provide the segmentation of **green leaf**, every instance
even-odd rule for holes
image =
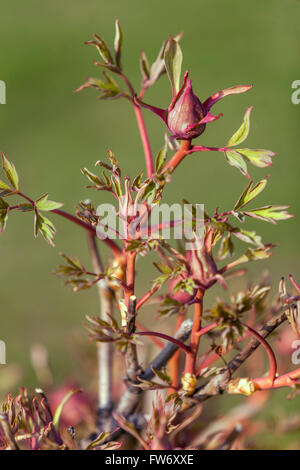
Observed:
[[[4,199],[0,197],[0,210],[6,210],[9,206],[9,205]]]
[[[151,367],[151,368],[153,372],[159,379],[168,384],[172,383],[170,382],[172,381],[167,369],[165,368],[161,368],[163,369],[159,370],[153,367]]]
[[[241,173],[249,178],[250,177],[247,170],[247,166],[245,161],[241,155],[237,152],[233,150],[229,150],[231,151],[226,151],[225,154],[227,160],[230,165],[236,167]]]
[[[105,63],[109,64],[113,64],[113,59],[109,48],[105,41],[99,36],[96,34],[94,34],[94,39],[95,37],[96,41],[89,41],[85,44],[91,44],[96,46],[101,56],[105,62]]]
[[[164,59],[164,55],[165,49],[167,42],[167,40],[165,40],[160,50],[156,59],[152,65],[151,66],[150,71],[150,75],[148,79],[144,79],[143,82],[144,89],[146,89],[150,87],[155,84],[158,79],[166,72],[166,69]],[[174,37],[175,41],[179,42],[183,34],[183,31],[176,36]]]
[[[168,143],[166,140],[165,144],[160,150],[157,155],[155,162],[155,167],[156,173],[160,173],[163,168],[164,168],[167,157],[168,147]]]
[[[0,232],[3,232],[5,230],[8,218],[8,212],[3,210],[0,210]]]
[[[285,220],[289,219],[293,217],[293,215],[288,213],[286,209],[290,208],[288,207],[290,206],[274,206],[270,205],[260,208],[254,209],[249,211],[245,211],[244,214],[250,217],[255,218],[275,224],[280,220]]]
[[[85,176],[87,176],[90,181],[99,186],[103,186],[105,185],[104,181],[100,180],[102,179],[96,175],[88,170],[87,168],[82,168],[81,171]]]
[[[261,236],[257,235],[255,231],[248,231],[240,229],[237,229],[233,231],[233,233],[237,238],[246,243],[257,245],[257,246],[262,247],[263,245],[261,238]]]
[[[140,69],[142,74],[143,82],[146,82],[150,77],[150,68],[148,60],[146,55],[144,51],[141,51],[140,56]]]
[[[251,163],[255,166],[261,168],[267,167],[273,164],[272,159],[276,154],[273,152],[269,150],[261,149],[251,149],[246,148],[242,149],[234,149],[242,155]]]
[[[106,432],[101,432],[95,440],[88,445],[87,450],[90,450],[97,446],[101,445],[111,434],[112,433]]]
[[[48,193],[45,194],[35,201],[36,208],[42,211],[51,211],[59,208],[63,206],[63,204],[61,203],[49,200],[48,199]]]
[[[11,193],[12,191],[12,189],[5,183],[1,181],[0,182],[0,196],[5,196]]]
[[[10,182],[14,189],[18,190],[19,186],[19,178],[16,170],[14,164],[8,161],[3,153],[1,155],[2,159],[2,163],[3,169],[9,182]]]
[[[167,42],[164,52],[164,60],[166,69],[172,88],[172,93],[174,97],[178,93],[180,86],[180,80],[182,60],[182,52],[180,47],[177,41],[171,37]]]
[[[58,432],[59,429],[59,424],[63,408],[69,399],[75,394],[81,392],[81,390],[79,389],[73,389],[66,393],[66,394],[56,409],[53,419],[53,424]]]
[[[5,229],[8,217],[8,209],[9,205],[7,204],[5,200],[0,197],[0,232],[3,232]]]
[[[253,182],[251,181],[242,194],[236,203],[233,210],[237,210],[243,207],[256,197],[263,191],[266,186],[268,180],[268,176],[259,182],[253,187]]]
[[[249,247],[245,254],[240,257],[236,262],[236,264],[244,263],[244,262],[261,260],[268,259],[272,254],[271,250],[270,252],[270,247],[266,246],[267,247],[253,249]]]
[[[239,144],[243,142],[247,137],[249,133],[250,127],[250,114],[253,107],[252,106],[247,109],[247,110],[244,116],[243,122],[241,126],[240,127],[230,139],[228,142],[227,146],[231,147]]]
[[[121,56],[123,40],[123,33],[120,27],[119,22],[117,19],[115,25],[116,30],[114,42],[114,47],[115,59],[116,63],[120,70],[122,70],[121,60]]]
[[[228,233],[222,238],[220,246],[218,253],[218,259],[221,260],[225,259],[228,255],[229,256],[231,257],[234,251],[234,246],[232,242],[231,235],[232,234]]]
[[[139,174],[135,177],[132,183],[132,189],[133,187],[136,191],[136,189],[140,189],[142,185],[142,183],[143,171],[141,170]]]
[[[53,243],[54,235],[56,232],[55,228],[52,222],[47,218],[43,215],[39,213],[36,210],[34,220],[34,236],[37,237],[39,233],[41,233],[44,239],[52,246],[54,246],[54,241]]]

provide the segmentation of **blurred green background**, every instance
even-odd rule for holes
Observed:
[[[154,60],[163,41],[169,35],[185,30],[181,44],[184,55],[184,68],[189,68],[195,92],[203,99],[218,90],[238,84],[253,84],[254,88],[247,94],[227,98],[215,108],[215,112],[224,112],[223,118],[207,126],[207,131],[197,142],[204,145],[223,145],[240,124],[246,107],[253,105],[252,126],[247,145],[251,148],[268,148],[278,153],[273,166],[267,169],[248,168],[256,180],[271,172],[271,179],[259,203],[288,204],[296,218],[275,226],[256,221],[251,225],[265,240],[280,244],[273,257],[249,270],[254,281],[265,268],[269,269],[275,292],[279,278],[292,272],[297,280],[300,276],[300,256],[299,237],[300,221],[299,176],[300,164],[298,155],[300,106],[291,103],[291,83],[299,77],[300,2],[296,0],[260,0],[242,1],[228,0],[160,1],[142,2],[135,0],[124,1],[70,0],[45,2],[33,0],[11,2],[3,0],[1,4],[0,55],[0,78],[7,84],[7,105],[0,105],[0,149],[15,163],[20,175],[22,191],[35,198],[47,191],[54,200],[64,202],[66,210],[73,211],[79,199],[92,197],[97,205],[108,198],[101,193],[94,193],[84,188],[86,181],[79,169],[84,166],[91,168],[96,160],[103,159],[108,148],[114,151],[126,173],[133,176],[144,166],[142,149],[133,113],[126,101],[98,102],[96,90],[88,90],[76,95],[72,92],[89,76],[98,76],[101,70],[93,66],[92,59],[98,60],[96,49],[83,45],[96,31],[112,45],[115,18],[119,18],[125,36],[123,62],[126,72],[137,88],[140,84],[139,51],[144,48],[150,61]],[[51,273],[60,262],[58,251],[75,254],[88,263],[85,235],[79,228],[53,215],[57,229],[55,249],[46,245],[43,239],[33,240],[32,214],[15,213],[10,216],[6,232],[0,237],[1,283],[1,319],[0,338],[7,342],[7,363],[19,363],[25,368],[24,384],[34,385],[35,379],[29,360],[29,350],[32,342],[40,342],[48,346],[57,384],[73,373],[74,360],[67,347],[71,331],[83,331],[84,314],[97,314],[96,291],[73,294]],[[227,164],[222,154],[204,153],[194,155],[185,160],[174,176],[173,183],[167,191],[167,200],[174,202],[184,197],[192,202],[203,203],[210,212],[217,206],[230,209],[248,181],[238,172]],[[165,108],[170,102],[170,89],[168,81],[165,76],[145,95],[146,101]],[[150,131],[152,147],[155,152],[162,146],[165,129],[159,119],[146,111],[145,118]],[[148,280],[155,275],[151,267],[142,269]],[[144,276],[138,285],[139,293],[145,288]]]

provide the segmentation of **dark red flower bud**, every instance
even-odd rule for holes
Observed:
[[[165,123],[171,132],[173,137],[182,140],[186,140],[193,139],[201,135],[204,131],[207,123],[217,120],[223,114],[221,113],[216,116],[210,113],[211,107],[221,99],[226,96],[245,92],[249,90],[252,86],[238,86],[226,89],[216,93],[202,103],[194,93],[192,88],[191,81],[188,77],[188,72],[186,72],[184,78],[182,87],[174,97],[168,109],[159,108],[145,103],[139,99],[135,97],[135,103],[150,110],[159,116]]]
[[[173,135],[180,139],[192,139],[201,135],[205,129],[206,125],[200,123],[205,116],[205,110],[202,104],[198,98],[193,92],[191,81],[186,73],[182,87],[173,100],[168,110],[167,125]]]

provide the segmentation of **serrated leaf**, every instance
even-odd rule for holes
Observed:
[[[236,203],[233,210],[237,210],[243,207],[256,197],[263,191],[266,186],[268,179],[268,177],[267,177],[260,181],[253,187],[253,182],[251,181],[242,194]]]
[[[41,233],[44,239],[52,246],[54,246],[54,241],[53,243],[54,235],[56,232],[55,228],[52,222],[47,218],[43,215],[35,211],[34,224],[34,236],[37,237],[39,233]]]
[[[18,190],[19,186],[19,178],[15,167],[13,163],[9,162],[3,153],[1,154],[2,160],[2,166],[8,180],[13,187],[14,189]]]
[[[269,150],[261,149],[251,149],[246,148],[242,149],[234,149],[242,155],[251,163],[255,166],[260,168],[264,168],[269,166],[273,164],[272,159],[276,154],[273,152]]]
[[[243,142],[247,137],[249,133],[250,127],[250,114],[252,110],[252,106],[247,109],[247,110],[244,116],[243,122],[241,126],[240,127],[229,140],[227,146],[231,147],[239,144]]]
[[[165,47],[164,54],[164,60],[167,73],[172,87],[172,91],[173,97],[178,93],[180,86],[180,80],[182,60],[182,52],[180,46],[177,41],[170,37]]]
[[[293,217],[293,215],[288,213],[286,209],[290,208],[288,207],[290,206],[274,206],[270,205],[260,208],[254,209],[249,211],[245,211],[244,214],[250,217],[255,218],[275,224],[276,224],[277,221],[289,219]]]
[[[227,160],[230,165],[236,167],[241,173],[249,178],[250,177],[247,170],[247,166],[245,161],[241,155],[237,152],[233,150],[231,150],[225,152],[225,156]]]
[[[119,22],[117,19],[115,25],[116,30],[114,42],[114,47],[115,59],[116,63],[120,70],[122,70],[121,60],[121,56],[123,40],[123,33],[120,27]]]
[[[45,194],[35,201],[36,208],[42,211],[51,211],[59,208],[63,206],[63,204],[61,203],[49,200],[48,199],[48,193]]]

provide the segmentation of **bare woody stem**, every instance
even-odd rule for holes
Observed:
[[[190,352],[186,357],[185,369],[184,374],[190,374],[194,375],[195,371],[196,359],[198,351],[201,336],[199,332],[201,328],[203,308],[203,300],[204,292],[199,288],[197,291],[195,298],[194,311],[193,326],[191,335]]]
[[[98,372],[98,422],[100,431],[109,432],[112,430],[112,421],[111,417],[113,408],[112,393],[112,380],[113,358],[113,349],[111,343],[98,342],[97,346]],[[109,315],[113,315],[113,303],[114,295],[104,279],[97,282],[98,292],[100,303],[100,318],[105,321],[109,321]],[[104,271],[104,269],[98,249],[95,235],[88,231],[87,236],[88,244],[94,271],[100,273]]]

